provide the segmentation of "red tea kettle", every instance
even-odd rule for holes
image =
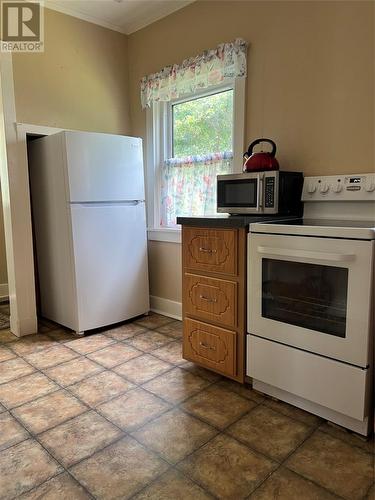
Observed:
[[[246,172],[260,171],[275,170],[279,170],[279,163],[275,157],[276,151],[276,146],[275,142],[269,139],[263,138],[259,138],[251,143],[248,148],[248,150],[244,155],[244,161],[243,171]],[[253,153],[253,148],[261,142],[266,142],[272,145],[272,152],[263,152]]]

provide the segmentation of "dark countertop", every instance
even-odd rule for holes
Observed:
[[[257,222],[263,222],[271,220],[293,219],[297,217],[295,216],[260,215],[232,215],[222,214],[224,215],[202,216],[177,217],[177,224],[195,227],[228,228],[246,228],[249,224]]]

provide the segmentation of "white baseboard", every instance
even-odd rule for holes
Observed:
[[[2,283],[4,284],[0,284],[0,301],[2,301],[8,299],[8,284],[6,283]]]
[[[183,319],[182,318],[182,303],[174,301],[160,297],[150,296],[150,307],[151,311],[179,320]]]

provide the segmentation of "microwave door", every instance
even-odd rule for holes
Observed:
[[[260,175],[247,177],[243,174],[238,175],[229,175],[224,178],[218,178],[217,201],[217,212],[222,213],[243,214],[260,212],[263,198],[263,188]]]

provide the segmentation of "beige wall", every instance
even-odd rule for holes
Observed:
[[[14,54],[13,64],[17,122],[110,133],[131,134],[130,125],[128,99],[128,81],[127,36],[51,10],[45,9],[45,52],[40,54]],[[2,221],[1,200],[0,202],[0,284],[6,281],[6,262],[3,241],[4,234]]]
[[[174,301],[181,302],[182,293],[181,278],[182,261],[181,256],[181,245],[172,243],[168,243],[156,241],[149,241],[149,252],[150,290],[151,295],[168,299]]]
[[[159,70],[166,65],[181,62],[184,58],[195,55],[222,42],[242,37],[249,42],[245,144],[262,135],[276,140],[281,168],[302,170],[306,175],[373,171],[374,164],[374,3],[353,1],[332,2],[326,1],[289,2],[253,1],[228,2],[199,1],[129,36],[130,95],[130,107],[133,134],[145,137],[145,112],[141,110],[139,95],[139,81],[142,76]],[[170,284],[170,279],[180,287],[179,244],[151,243],[151,294],[179,301],[180,296]]]
[[[42,125],[101,132],[129,134],[130,130],[128,99],[128,81],[127,36],[51,10],[45,9],[45,52],[40,54],[15,54],[13,60],[17,121]]]
[[[349,2],[310,1],[304,2],[198,1],[128,37],[47,9],[45,27],[46,53],[33,55],[15,55],[14,70],[17,116],[19,122],[61,127],[145,136],[145,112],[141,110],[139,95],[139,81],[142,76],[159,70],[165,65],[179,62],[223,42],[242,36],[249,42],[245,144],[262,135],[275,139],[279,147],[278,156],[283,169],[302,169],[306,175],[368,171],[374,169],[374,2]],[[172,243],[150,242],[151,295],[181,301],[180,246]],[[0,252],[0,276],[5,267]]]

